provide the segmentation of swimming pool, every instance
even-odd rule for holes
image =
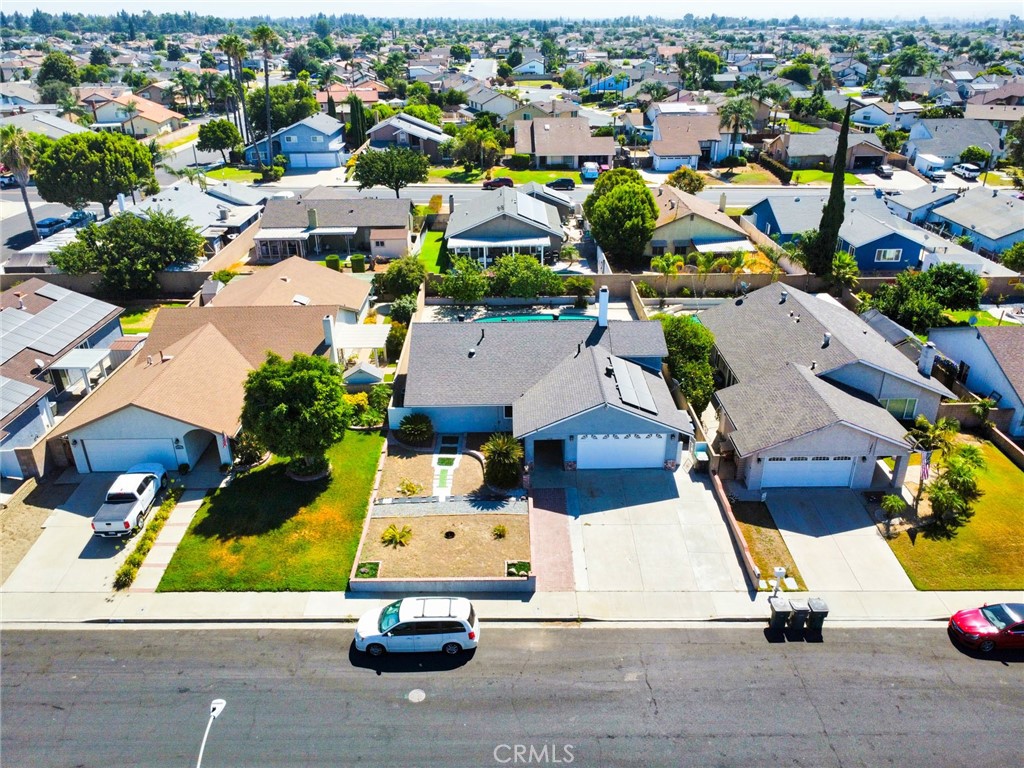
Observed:
[[[581,315],[557,315],[545,313],[536,313],[534,314],[523,314],[485,317],[473,321],[480,323],[513,322],[525,322],[554,321],[558,320],[565,321],[593,321],[597,318]]]

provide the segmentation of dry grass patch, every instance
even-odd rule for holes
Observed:
[[[526,514],[476,514],[471,515],[432,515],[408,518],[385,517],[371,519],[359,561],[381,561],[379,577],[384,578],[473,577],[505,577],[505,560],[530,560],[529,520]],[[407,546],[394,548],[381,544],[381,533],[393,523],[399,529],[407,525],[412,529],[412,536]],[[495,539],[492,532],[495,526],[501,524],[508,530],[504,539]],[[455,532],[454,538],[446,539],[444,534],[449,531]]]
[[[763,578],[767,579],[772,577],[774,567],[781,566],[786,568],[787,576],[794,578],[800,590],[807,590],[806,585],[766,505],[760,502],[736,501],[732,506],[735,517],[755,563],[759,568]]]
[[[34,480],[28,480],[32,487],[22,490],[8,505],[0,517],[0,585],[7,579],[42,533],[42,525],[57,507],[66,502],[77,487],[73,485],[36,484]]]
[[[452,490],[453,495],[472,495],[477,493],[486,494],[491,492],[484,486],[483,465],[473,457],[463,454],[458,465],[455,469]]]
[[[434,469],[432,465],[433,453],[419,453],[400,448],[389,447],[382,474],[378,496],[384,498],[400,498],[406,495],[401,492],[400,487],[403,481],[410,481],[422,487],[421,491],[410,495],[419,496],[431,496]]]

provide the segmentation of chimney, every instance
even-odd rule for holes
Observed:
[[[316,208],[311,208],[307,209],[309,229],[316,229],[318,226],[318,216]]]
[[[608,323],[608,314],[609,290],[607,286],[602,286],[599,291],[599,306],[598,323],[599,327],[607,327]]]
[[[24,310],[25,306],[23,296],[20,292],[15,294],[18,299],[18,310]]]
[[[725,212],[727,205],[727,198],[726,193],[722,192],[720,195],[719,204],[718,208],[720,212]]]
[[[229,214],[229,210],[223,206],[218,209],[218,214],[219,220],[223,222],[227,221]]]
[[[334,340],[334,318],[330,315],[325,315],[323,319],[324,338],[325,344],[329,347],[330,361],[335,364],[339,363],[339,355],[337,347]]]
[[[823,339],[822,348],[827,348],[830,344],[832,334],[826,331],[823,335]]]
[[[789,295],[788,291],[784,289],[780,294],[780,304],[784,304],[787,300]]]
[[[470,358],[474,358],[476,353],[476,349],[474,348],[470,348],[468,352],[468,357]]]
[[[455,202],[454,195],[450,193],[448,201],[449,216],[454,213],[455,209]]]
[[[922,349],[918,363],[918,369],[920,373],[926,377],[930,378],[931,376],[936,354],[936,348],[934,342],[927,342]]]

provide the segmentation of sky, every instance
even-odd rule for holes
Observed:
[[[36,8],[50,13],[71,12],[110,14],[124,10],[140,13],[148,9],[154,12],[186,11],[228,17],[245,17],[268,14],[275,17],[287,13],[310,15],[321,11],[329,15],[348,12],[385,17],[417,17],[421,16],[471,18],[488,17],[543,18],[560,16],[570,18],[607,18],[632,13],[678,19],[689,12],[700,16],[722,9],[728,15],[755,17],[826,16],[848,16],[852,18],[917,18],[923,15],[929,18],[1008,18],[1010,14],[1023,15],[1021,0],[905,0],[774,0],[732,0],[721,7],[705,2],[687,2],[683,0],[645,0],[643,5],[624,3],[620,0],[514,0],[379,0],[373,3],[343,3],[336,0],[307,0],[295,5],[283,4],[278,0],[2,0],[3,11],[29,13]]]

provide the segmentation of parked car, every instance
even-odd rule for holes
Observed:
[[[882,164],[875,167],[875,172],[879,177],[888,179],[893,177],[894,172],[894,168],[891,166],[886,164]]]
[[[467,598],[439,596],[404,598],[388,604],[384,608],[371,610],[362,615],[357,624],[354,639],[355,649],[378,657],[386,652],[424,652],[443,651],[449,655],[455,655],[464,650],[478,647],[480,633],[479,624],[474,607]]]
[[[869,88],[862,89],[861,95],[865,97],[873,97],[882,95],[877,90]]]
[[[954,174],[966,180],[976,180],[979,176],[982,170],[977,166],[970,163],[962,163],[953,166],[952,171]]]
[[[484,189],[496,189],[502,187],[513,187],[514,183],[512,179],[508,177],[497,177],[484,181],[483,186]]]
[[[941,182],[946,180],[947,175],[944,169],[934,168],[923,172],[923,175],[931,181]]]
[[[6,174],[4,175],[0,175],[0,189],[16,188],[19,184],[13,174]]]
[[[638,108],[638,102],[626,102],[619,105],[619,109],[629,110],[633,109]]]
[[[950,618],[949,629],[952,636],[960,643],[984,653],[988,653],[997,648],[1024,648],[1024,603],[1003,603],[959,611]]]
[[[556,190],[568,190],[570,191],[575,189],[576,185],[575,181],[572,179],[563,177],[550,181],[545,184],[546,187]]]
[[[69,225],[66,220],[52,217],[48,217],[36,222],[38,231],[40,236],[46,238],[64,229]]]
[[[94,535],[104,537],[125,537],[143,528],[145,518],[153,504],[159,491],[165,486],[167,479],[167,472],[160,463],[141,463],[133,466],[114,480],[107,493],[103,504],[93,518],[92,525]]]
[[[552,84],[550,83],[545,83],[540,86],[540,89],[550,89],[552,88]]]
[[[593,162],[584,162],[580,172],[581,180],[585,181],[597,179],[600,173],[600,169],[597,163]]]
[[[96,214],[90,211],[82,210],[76,210],[69,215],[66,221],[69,227],[80,227],[85,226],[97,220]]]

